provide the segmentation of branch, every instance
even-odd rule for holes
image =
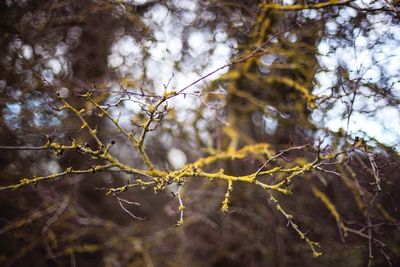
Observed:
[[[290,11],[298,11],[312,9],[322,9],[327,7],[336,6],[347,5],[355,1],[356,0],[351,0],[339,1],[331,0],[326,2],[314,4],[302,4],[286,5],[282,5],[275,3],[265,3],[260,6],[264,9],[268,9],[268,8],[277,10]]]

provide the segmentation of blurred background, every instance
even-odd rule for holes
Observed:
[[[124,164],[145,169],[139,155],[110,122],[98,116],[93,106],[76,95],[88,89],[95,89],[94,99],[103,105],[118,103],[127,91],[140,95],[162,94],[166,89],[179,91],[213,70],[247,56],[257,49],[263,54],[238,64],[232,64],[205,78],[167,102],[173,108],[155,131],[150,132],[145,140],[146,152],[160,170],[175,170],[204,156],[257,143],[268,143],[273,154],[290,147],[311,144],[328,147],[328,151],[347,151],[345,159],[332,167],[331,172],[311,172],[300,176],[292,185],[293,195],[278,198],[308,236],[321,244],[322,257],[313,258],[307,244],[287,225],[287,221],[270,202],[266,193],[250,184],[236,185],[230,199],[230,212],[224,215],[220,210],[227,186],[222,182],[196,178],[186,184],[182,196],[186,207],[184,225],[175,227],[179,212],[175,184],[156,194],[152,189],[133,189],[123,193],[124,199],[141,204],[125,206],[136,216],[147,217],[146,221],[135,221],[104,188],[121,186],[135,179],[134,175],[118,172],[112,172],[67,176],[54,181],[0,193],[0,266],[332,266],[400,266],[399,196],[400,88],[400,49],[399,4],[394,1],[293,1],[187,0],[153,1],[149,0],[21,1],[6,0],[0,3],[0,146],[43,146],[51,135],[57,142],[67,144],[72,139],[92,145],[91,137],[82,130],[78,119],[66,111],[57,112],[57,91],[74,106],[85,109],[84,115],[104,142],[116,141],[110,151]],[[80,169],[89,168],[93,162],[77,152],[67,151],[62,154],[41,150],[0,149],[0,186],[16,184],[20,179],[61,172],[67,168]],[[146,116],[139,103],[134,99],[122,102],[109,110],[126,130],[137,132],[137,125],[130,123]],[[215,164],[209,169],[237,175],[251,173],[262,165],[261,159],[249,157]],[[311,148],[290,153],[275,164],[292,166],[312,160],[315,154]],[[335,218],[312,187],[324,193],[340,215],[340,221]],[[382,192],[376,193],[376,172],[380,175]],[[343,237],[342,222],[354,231]]]

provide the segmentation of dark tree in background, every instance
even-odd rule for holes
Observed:
[[[0,262],[4,266],[381,266],[399,266],[399,154],[396,149],[400,138],[400,49],[399,4],[395,1],[199,1],[94,1],[7,1],[0,4]]]

